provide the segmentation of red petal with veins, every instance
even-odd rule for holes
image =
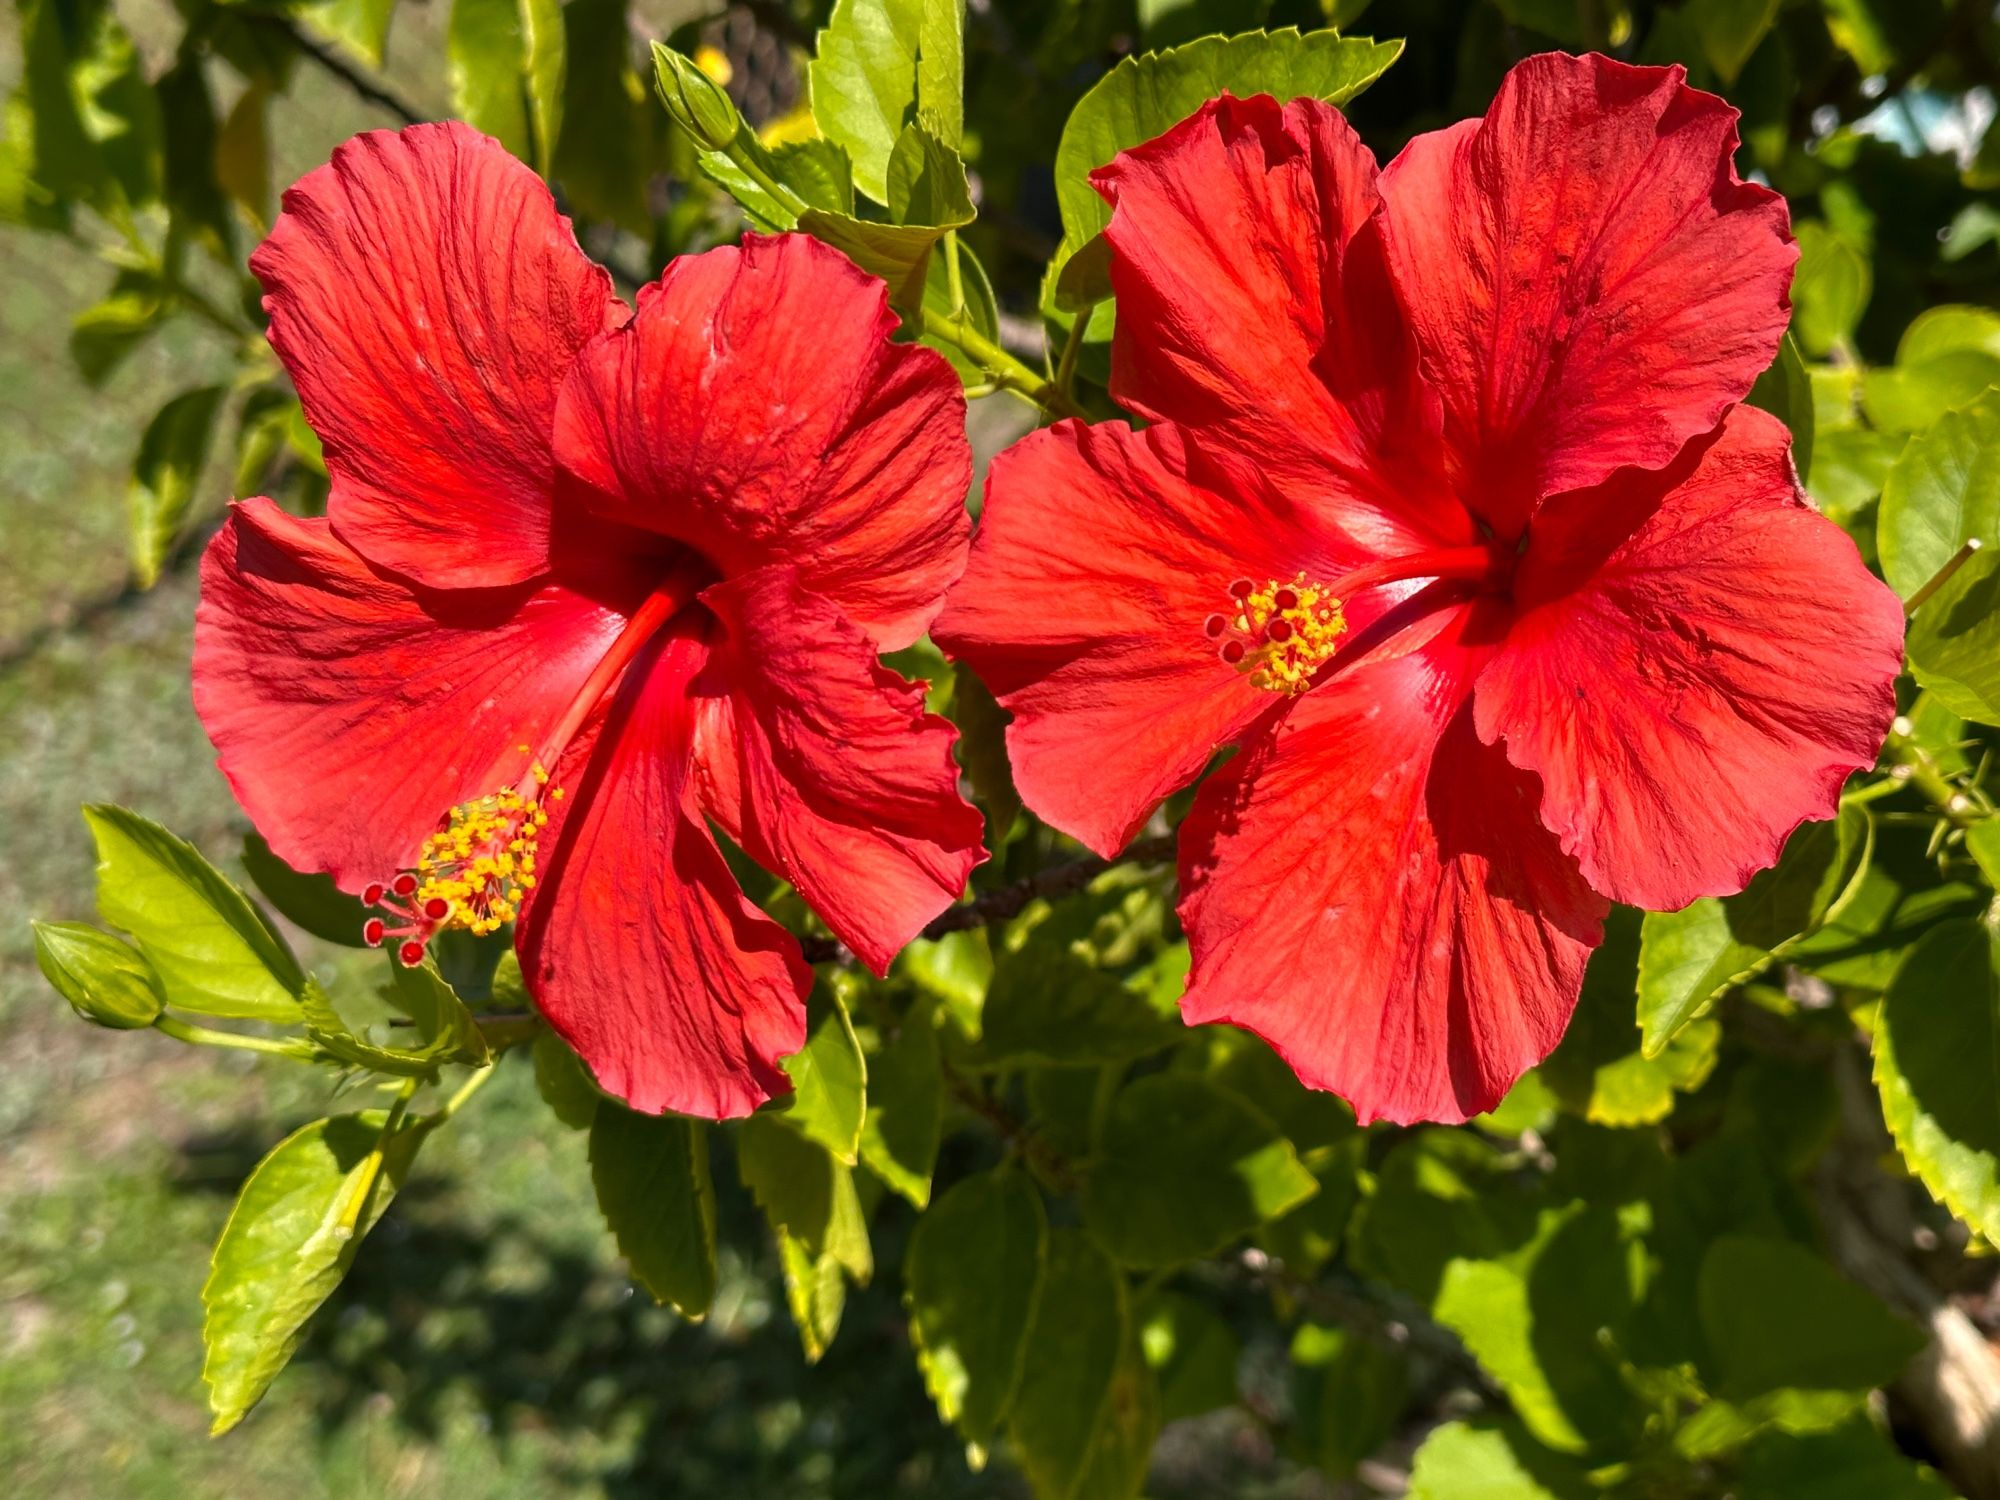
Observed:
[[[896,325],[881,281],[865,276],[838,252],[805,235],[750,236],[744,244],[677,259],[641,296],[633,322],[587,349],[562,394],[556,421],[556,454],[580,498],[606,516],[666,534],[698,548],[725,576],[779,563],[797,566],[808,589],[834,602],[885,650],[910,644],[935,616],[942,594],[963,568],[969,524],[963,505],[972,470],[960,383],[943,357],[919,346],[889,342]]]
[[[636,658],[610,700],[554,769],[564,797],[549,801],[550,822],[541,834],[539,879],[516,935],[524,975],[543,1015],[584,1060],[601,1086],[643,1113],[676,1112],[710,1119],[739,1118],[790,1087],[778,1060],[802,1047],[811,975],[792,936],[743,897],[692,802],[690,778],[697,709],[690,692],[709,655],[689,612]]]
[[[1392,267],[1422,343],[1427,376],[1441,394],[1454,472],[1465,498],[1506,537],[1516,535],[1539,499],[1597,484],[1620,466],[1662,467],[1692,438],[1710,430],[1771,362],[1789,318],[1788,290],[1795,256],[1784,199],[1764,187],[1741,183],[1732,167],[1738,113],[1720,98],[1686,87],[1682,68],[1635,68],[1603,57],[1550,54],[1532,57],[1511,70],[1485,117],[1415,138],[1383,173]]]
[[[371,567],[320,520],[301,520],[260,497],[237,505],[204,554],[195,630],[193,676],[195,705],[238,800],[279,856],[299,869],[328,872],[350,892],[412,865],[422,840],[454,804],[516,782],[528,767],[517,747],[544,733],[583,683],[649,585],[642,579],[600,569],[583,588],[555,582],[471,595],[418,590]]]
[[[549,436],[557,389],[582,345],[624,315],[606,273],[585,257],[541,179],[492,140],[458,123],[357,135],[284,195],[282,214],[249,263],[265,288],[270,339],[294,381],[309,421],[323,443],[332,486],[328,509],[336,534],[374,563],[433,587],[486,588],[521,583],[546,571],[554,467]]]
[[[1381,210],[1377,162],[1336,109],[1314,100],[1233,99],[1225,95],[1154,141],[1123,153],[1092,179],[1115,209],[1108,232],[1119,318],[1114,341],[1114,396],[1135,412],[1228,435],[1206,451],[1235,483],[1270,483],[1306,504],[1331,492],[1358,539],[1395,551],[1472,538],[1469,518],[1450,493],[1440,468],[1438,403],[1419,380],[1416,346],[1390,283],[1377,218]]]
[[[1535,782],[1474,736],[1465,691],[1478,659],[1453,628],[1416,652],[1346,672],[1307,695],[1277,727],[1203,784],[1182,833],[1180,871],[1193,971],[1181,1010],[1190,1024],[1229,1021],[1266,1037],[1309,1086],[1333,1090],[1352,1102],[1360,1119],[1461,1121],[1496,1105],[1516,1078],[1552,1050],[1574,1009],[1589,951],[1599,942],[1606,907],[1537,819]]]
[[[1232,609],[1231,581],[1334,577],[1363,555],[1319,518],[1274,497],[1218,493],[1189,480],[1183,433],[1167,424],[1136,433],[1120,424],[1063,423],[1024,439],[995,459],[987,479],[985,510],[968,571],[932,632],[943,650],[969,663],[1015,718],[1007,733],[1017,788],[1039,815],[1107,857],[1125,845],[1163,799],[1195,778],[1213,754],[1278,701],[1218,657],[1218,641],[1203,634],[1208,616]]]
[[[805,591],[794,567],[749,573],[707,589],[702,598],[722,623],[711,679],[715,693],[699,739],[704,810],[762,866],[789,880],[846,944],[881,975],[899,950],[962,892],[971,871],[984,857],[981,816],[959,796],[953,725],[923,711],[923,688],[878,664],[874,647],[831,603]]]
[[[1903,613],[1894,593],[1868,572],[1847,534],[1812,509],[1797,489],[1783,424],[1759,410],[1738,408],[1705,452],[1693,452],[1664,476],[1627,471],[1596,490],[1557,497],[1543,508],[1514,586],[1519,618],[1476,686],[1478,732],[1544,783],[1543,817],[1597,889],[1619,901],[1658,911],[1738,890],[1773,861],[1801,821],[1832,817],[1847,776],[1873,763],[1895,712],[1894,681],[1902,665]]]

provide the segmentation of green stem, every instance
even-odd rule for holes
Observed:
[[[294,1040],[280,1040],[222,1031],[190,1024],[164,1013],[153,1021],[153,1029],[188,1044],[255,1052],[282,1056],[296,1060],[312,1060],[312,1050],[304,1044]]]
[[[497,1070],[496,1066],[488,1065],[473,1072],[452,1096],[432,1114],[425,1117],[418,1127],[428,1131],[448,1122],[493,1075]]]
[[[796,218],[805,213],[809,206],[793,190],[770,174],[751,152],[741,149],[740,140],[725,153],[735,165]]]
[[[923,312],[923,333],[954,346],[985,372],[997,387],[1013,392],[1057,417],[1080,417],[1084,414],[1055,384],[969,325],[964,318],[941,314],[927,307]]]
[[[966,308],[960,259],[958,238],[955,230],[947,230],[943,237],[943,242],[951,310],[954,317],[962,318]]]
[[[1074,315],[1059,360],[1055,376],[1056,387],[1068,398],[1073,394],[1076,369],[1089,327],[1098,305],[1093,304]]]
[[[1906,617],[1913,616],[1919,608],[1939,591],[1980,549],[1983,543],[1974,537],[1961,545],[1928,580],[1911,595],[1904,605]]]

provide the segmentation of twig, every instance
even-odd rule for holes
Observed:
[[[360,98],[394,115],[406,126],[424,122],[428,117],[382,82],[370,76],[339,54],[337,50],[304,33],[301,28],[289,22],[280,22],[282,27],[294,45],[327,72],[342,82]]]

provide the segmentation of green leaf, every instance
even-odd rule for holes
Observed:
[[[198,54],[185,50],[174,66],[161,76],[155,86],[163,123],[163,190],[178,230],[195,235],[224,261],[234,261],[237,230],[236,218],[216,176],[217,145],[220,126],[208,77]]]
[[[809,1363],[818,1361],[835,1335],[843,1308],[845,1279],[865,1285],[874,1273],[872,1251],[852,1169],[836,1161],[824,1147],[784,1128],[765,1115],[746,1120],[738,1136],[739,1166],[744,1183],[764,1211],[778,1240],[790,1307]]]
[[[31,926],[38,965],[46,978],[84,1020],[114,1029],[149,1028],[162,1011],[163,1001],[153,974],[142,953],[118,938],[82,923],[32,921]]]
[[[1108,1410],[1121,1357],[1130,1337],[1126,1287],[1114,1264],[1083,1233],[1069,1228],[1051,1231],[1033,1331],[1028,1340],[1018,1394],[1007,1424],[1034,1493],[1046,1500],[1077,1495]]]
[[[1792,433],[1794,464],[1802,479],[1811,473],[1815,438],[1815,399],[1810,375],[1799,352],[1796,341],[1788,332],[1782,340],[1773,364],[1757,379],[1746,401],[1780,418]]]
[[[105,921],[131,936],[158,977],[168,1004],[207,1015],[281,1022],[297,1021],[305,977],[290,951],[248,900],[190,845],[149,820],[125,809],[99,804],[82,810],[96,842],[98,907]]]
[[[1300,1434],[1307,1457],[1330,1480],[1343,1480],[1392,1436],[1408,1396],[1406,1362],[1400,1351],[1349,1330],[1307,1323],[1299,1326],[1291,1345],[1295,1407],[1300,1414]]]
[[[716,1281],[715,1239],[716,1211],[704,1129],[699,1122],[677,1116],[640,1115],[606,1100],[599,1105],[590,1129],[589,1154],[592,1180],[602,1214],[633,1277],[661,1304],[669,1304],[690,1320],[704,1317],[713,1299]]]
[[[1024,806],[1014,785],[1004,737],[1008,717],[976,675],[962,661],[953,667],[952,720],[959,727],[958,756],[971,786],[974,799],[987,817],[987,846],[998,851]]]
[[[388,34],[396,0],[317,0],[302,7],[297,15],[307,29],[342,45],[372,66],[379,68],[384,62]]]
[[[1737,1405],[1755,1402],[1798,1431],[1801,1423],[1824,1427],[1860,1403],[1870,1389],[1890,1382],[1925,1343],[1923,1333],[1866,1292],[1843,1279],[1823,1258],[1790,1241],[1727,1233],[1714,1240],[1702,1262],[1697,1293],[1701,1329],[1714,1365],[1714,1391]]]
[[[1996,1076],[1994,1007],[2000,999],[1992,940],[1980,922],[1951,919],[1929,930],[1898,968],[1884,996],[1873,1037],[1875,1081],[1881,1094],[1884,1118],[1906,1162],[1934,1197],[1989,1242],[2000,1242],[2000,1076]]]
[[[1081,1202],[1084,1225],[1119,1263],[1136,1267],[1168,1267],[1214,1254],[1246,1232],[1298,1206],[1317,1190],[1317,1182],[1270,1120],[1235,1095],[1199,1078],[1170,1073],[1146,1076],[1122,1089],[1113,1103]]]
[[[1498,1259],[1531,1240],[1537,1226],[1535,1204],[1524,1196],[1498,1190],[1506,1160],[1496,1146],[1464,1131],[1427,1127],[1406,1135],[1379,1164],[1374,1191],[1363,1203],[1350,1232],[1349,1256],[1361,1272],[1403,1290],[1428,1307],[1436,1297],[1454,1257]]]
[[[819,32],[809,75],[810,105],[821,134],[845,148],[853,162],[855,186],[877,202],[889,203],[889,164],[899,136],[920,109],[933,116],[939,140],[955,149],[962,135],[962,56],[963,0],[837,0],[825,28]]]
[[[514,155],[534,163],[538,171],[548,174],[560,126],[566,52],[559,0],[453,0],[446,36],[449,80],[454,114],[496,138]]]
[[[905,127],[897,138],[887,169],[888,206],[895,224],[955,228],[971,223],[975,215],[964,164],[955,150],[940,139],[935,118],[925,113]]]
[[[1162,1421],[1173,1421],[1232,1406],[1239,1400],[1237,1368],[1242,1352],[1237,1335],[1220,1315],[1188,1296],[1169,1290],[1157,1290],[1145,1298],[1135,1314],[1145,1361],[1154,1372],[1160,1392]]]
[[[1986,724],[2000,724],[2000,547],[1989,547],[1975,555],[1917,610],[1908,630],[1906,649],[1912,674],[1946,708],[1962,717]]]
[[[1611,1208],[1575,1202],[1543,1214],[1533,1240],[1495,1259],[1454,1259],[1448,1263],[1432,1310],[1438,1321],[1458,1333],[1478,1361],[1507,1394],[1514,1411],[1541,1445],[1578,1455],[1636,1425],[1633,1397],[1619,1377],[1618,1333],[1633,1312],[1635,1296],[1618,1219]]]
[[[1630,908],[1615,907],[1606,922],[1604,942],[1592,956],[1576,1010],[1559,1046],[1538,1068],[1541,1079],[1563,1108],[1596,1124],[1627,1127],[1658,1123],[1672,1112],[1676,1092],[1692,1092],[1706,1081],[1716,1064],[1721,1028],[1713,1019],[1692,1020],[1679,1028],[1656,1056],[1646,1056],[1633,1012],[1640,949],[1641,915]]]
[[[94,387],[101,386],[136,348],[169,321],[174,311],[155,280],[139,272],[122,272],[110,296],[75,316],[69,339],[69,351],[86,383]]]
[[[920,990],[942,1004],[945,1014],[968,1041],[978,1042],[982,1036],[984,1004],[995,967],[987,932],[983,927],[951,933],[934,940],[917,939],[906,946],[896,960],[896,969]]]
[[[1341,37],[1327,30],[1301,35],[1295,28],[1207,37],[1177,48],[1124,59],[1084,94],[1064,127],[1055,162],[1056,185],[1067,244],[1078,248],[1109,226],[1110,208],[1089,184],[1089,174],[1119,153],[1164,133],[1210,99],[1227,92],[1243,97],[1269,93],[1281,103],[1297,97],[1312,97],[1343,106],[1375,81],[1401,53],[1403,42]]]
[[[546,1031],[537,1037],[533,1047],[533,1062],[537,1091],[561,1123],[572,1129],[586,1129],[592,1124],[603,1099],[583,1062],[571,1048],[552,1032]]]
[[[157,412],[144,431],[128,492],[130,551],[135,580],[141,588],[153,587],[180,532],[207,458],[226,388],[219,385],[191,389],[171,399]]]
[[[1049,1062],[1069,1067],[1129,1061],[1157,1050],[1172,1041],[1180,1030],[1142,993],[1092,962],[1055,922],[1044,922],[1026,931],[1017,948],[996,958],[984,1014],[984,1046],[993,1060]]]
[[[573,212],[581,218],[611,221],[636,234],[650,234],[653,216],[645,194],[648,182],[663,165],[669,128],[655,111],[632,59],[626,0],[572,0],[562,8],[567,60],[563,84],[562,122],[553,170]]]
[[[148,85],[142,59],[108,3],[31,0],[20,6],[20,81],[6,112],[5,141],[0,143],[0,217],[54,229],[67,224],[73,200],[113,213],[149,202],[155,193],[160,122],[155,93]]]
[[[897,1034],[869,1059],[867,1067],[867,1099],[859,1147],[860,1159],[891,1189],[922,1211],[929,1202],[932,1176],[941,1138],[943,1103],[943,1079],[937,1032],[926,1007],[918,1004],[905,1016]]]
[[[1685,10],[1700,41],[1704,55],[1725,83],[1734,84],[1748,60],[1776,21],[1781,0],[1691,0]]]
[[[1794,308],[1792,332],[1806,353],[1818,358],[1851,344],[1853,333],[1872,291],[1872,266],[1863,255],[1819,221],[1806,221],[1794,225],[1800,253],[1791,291]]]
[[[378,1045],[351,1029],[317,979],[308,978],[299,999],[310,1040],[326,1056],[344,1064],[398,1077],[429,1078],[445,1063],[462,1062],[481,1067],[490,1062],[490,1052],[469,1013],[429,963],[407,971],[391,957],[392,987],[384,996],[416,1021],[423,1045],[408,1048]]]
[[[1857,1416],[1832,1431],[1810,1435],[1775,1431],[1765,1432],[1745,1450],[1733,1494],[1740,1500],[1948,1500],[1955,1494],[1929,1468],[1906,1459],[1864,1416]]]
[[[363,930],[369,912],[356,897],[340,891],[328,874],[300,874],[278,858],[262,837],[254,831],[244,837],[243,865],[260,892],[277,912],[303,930],[321,939],[350,947],[364,947]]]
[[[1926,309],[1911,322],[1899,340],[1895,366],[1867,370],[1862,378],[1862,404],[1871,424],[1887,433],[1908,433],[1927,427],[1943,412],[1963,407],[2000,380],[2000,315],[1981,307],[1948,305]]]
[[[945,1421],[956,1424],[969,1442],[987,1443],[1014,1400],[1040,1296],[1047,1232],[1040,1196],[1020,1173],[1002,1169],[966,1178],[938,1198],[913,1229],[904,1264],[905,1301],[923,1380]]]
[[[930,262],[945,230],[934,226],[882,224],[810,207],[798,216],[797,227],[843,252],[863,271],[886,282],[890,304],[905,321],[920,323]]]
[[[1725,990],[1757,974],[1828,920],[1857,885],[1872,846],[1872,827],[1863,808],[1849,803],[1833,821],[1803,825],[1790,837],[1776,865],[1759,873],[1739,895],[1699,900],[1677,913],[1649,913],[1644,917],[1637,974],[1638,1014],[1645,1058],[1661,1058],[1677,1032]]]
[[[2000,390],[1991,390],[1961,410],[1949,411],[1912,439],[1886,475],[1877,525],[1878,552],[1887,582],[1907,598],[1931,578],[1967,540],[1977,538],[1990,545],[2000,541]]]
[[[243,1186],[217,1245],[203,1292],[205,1361],[203,1371],[217,1435],[235,1426],[263,1394],[297,1348],[307,1321],[347,1273],[361,1242],[403,1182],[424,1132],[421,1126],[405,1126],[385,1140],[386,1113],[371,1111],[316,1121],[291,1134],[260,1162]]]
[[[1485,1420],[1448,1423],[1433,1430],[1416,1453],[1412,1467],[1408,1500],[1581,1500],[1600,1493],[1574,1461],[1540,1448],[1514,1423]]]
[[[824,1146],[840,1161],[852,1166],[857,1160],[866,1112],[867,1067],[844,1002],[823,982],[809,996],[805,1045],[799,1052],[780,1061],[793,1085],[793,1093],[771,1107],[771,1116]]]

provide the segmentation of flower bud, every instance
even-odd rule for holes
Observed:
[[[141,1029],[151,1026],[164,1008],[151,967],[143,955],[125,941],[85,924],[64,922],[33,922],[32,926],[38,963],[50,983],[86,1021],[113,1029]]]
[[[716,151],[727,150],[735,140],[741,123],[738,111],[723,88],[691,60],[657,42],[653,44],[658,92],[664,105],[677,124],[701,146]]]

